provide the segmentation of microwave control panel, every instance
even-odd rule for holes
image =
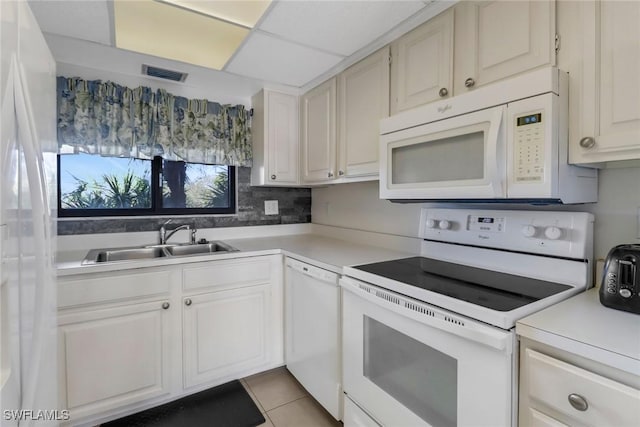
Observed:
[[[544,136],[543,113],[540,111],[524,115],[516,116],[514,136],[515,159],[515,180],[520,183],[535,182],[542,182],[544,178],[544,153],[545,145]]]

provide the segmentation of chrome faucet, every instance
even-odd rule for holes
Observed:
[[[167,244],[167,240],[174,234],[178,231],[183,229],[191,231],[190,236],[190,244],[196,244],[196,236],[197,230],[194,226],[193,228],[188,224],[184,224],[177,227],[171,230],[166,230],[166,225],[170,224],[173,220],[171,219],[163,223],[159,231],[160,240],[160,244],[163,245]]]

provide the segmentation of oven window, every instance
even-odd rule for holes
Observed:
[[[364,316],[364,375],[387,393],[430,425],[447,427],[457,425],[457,360],[371,318]]]
[[[484,141],[485,137],[483,130],[449,137],[411,144],[395,148],[391,150],[392,168],[392,184],[430,183],[435,182],[483,179],[485,174],[484,167]]]

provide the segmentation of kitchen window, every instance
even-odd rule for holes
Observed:
[[[60,217],[131,216],[154,215],[233,214],[236,207],[235,176],[235,167],[224,165],[212,165],[168,160],[156,157],[152,160],[129,158],[108,157],[86,154],[63,155],[58,155],[58,212]]]

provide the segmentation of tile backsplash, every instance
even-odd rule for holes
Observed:
[[[250,186],[251,169],[247,167],[238,167],[237,172],[237,214],[225,216],[175,216],[175,223],[180,224],[184,223],[192,224],[199,229],[222,227],[233,227],[284,224],[307,223],[311,222],[311,190],[304,188],[278,188],[256,187]],[[78,218],[58,219],[57,234],[62,235],[156,231],[169,217],[160,217],[120,218],[115,217],[98,219],[86,218]],[[264,208],[264,200],[278,200],[279,215],[265,215]]]

